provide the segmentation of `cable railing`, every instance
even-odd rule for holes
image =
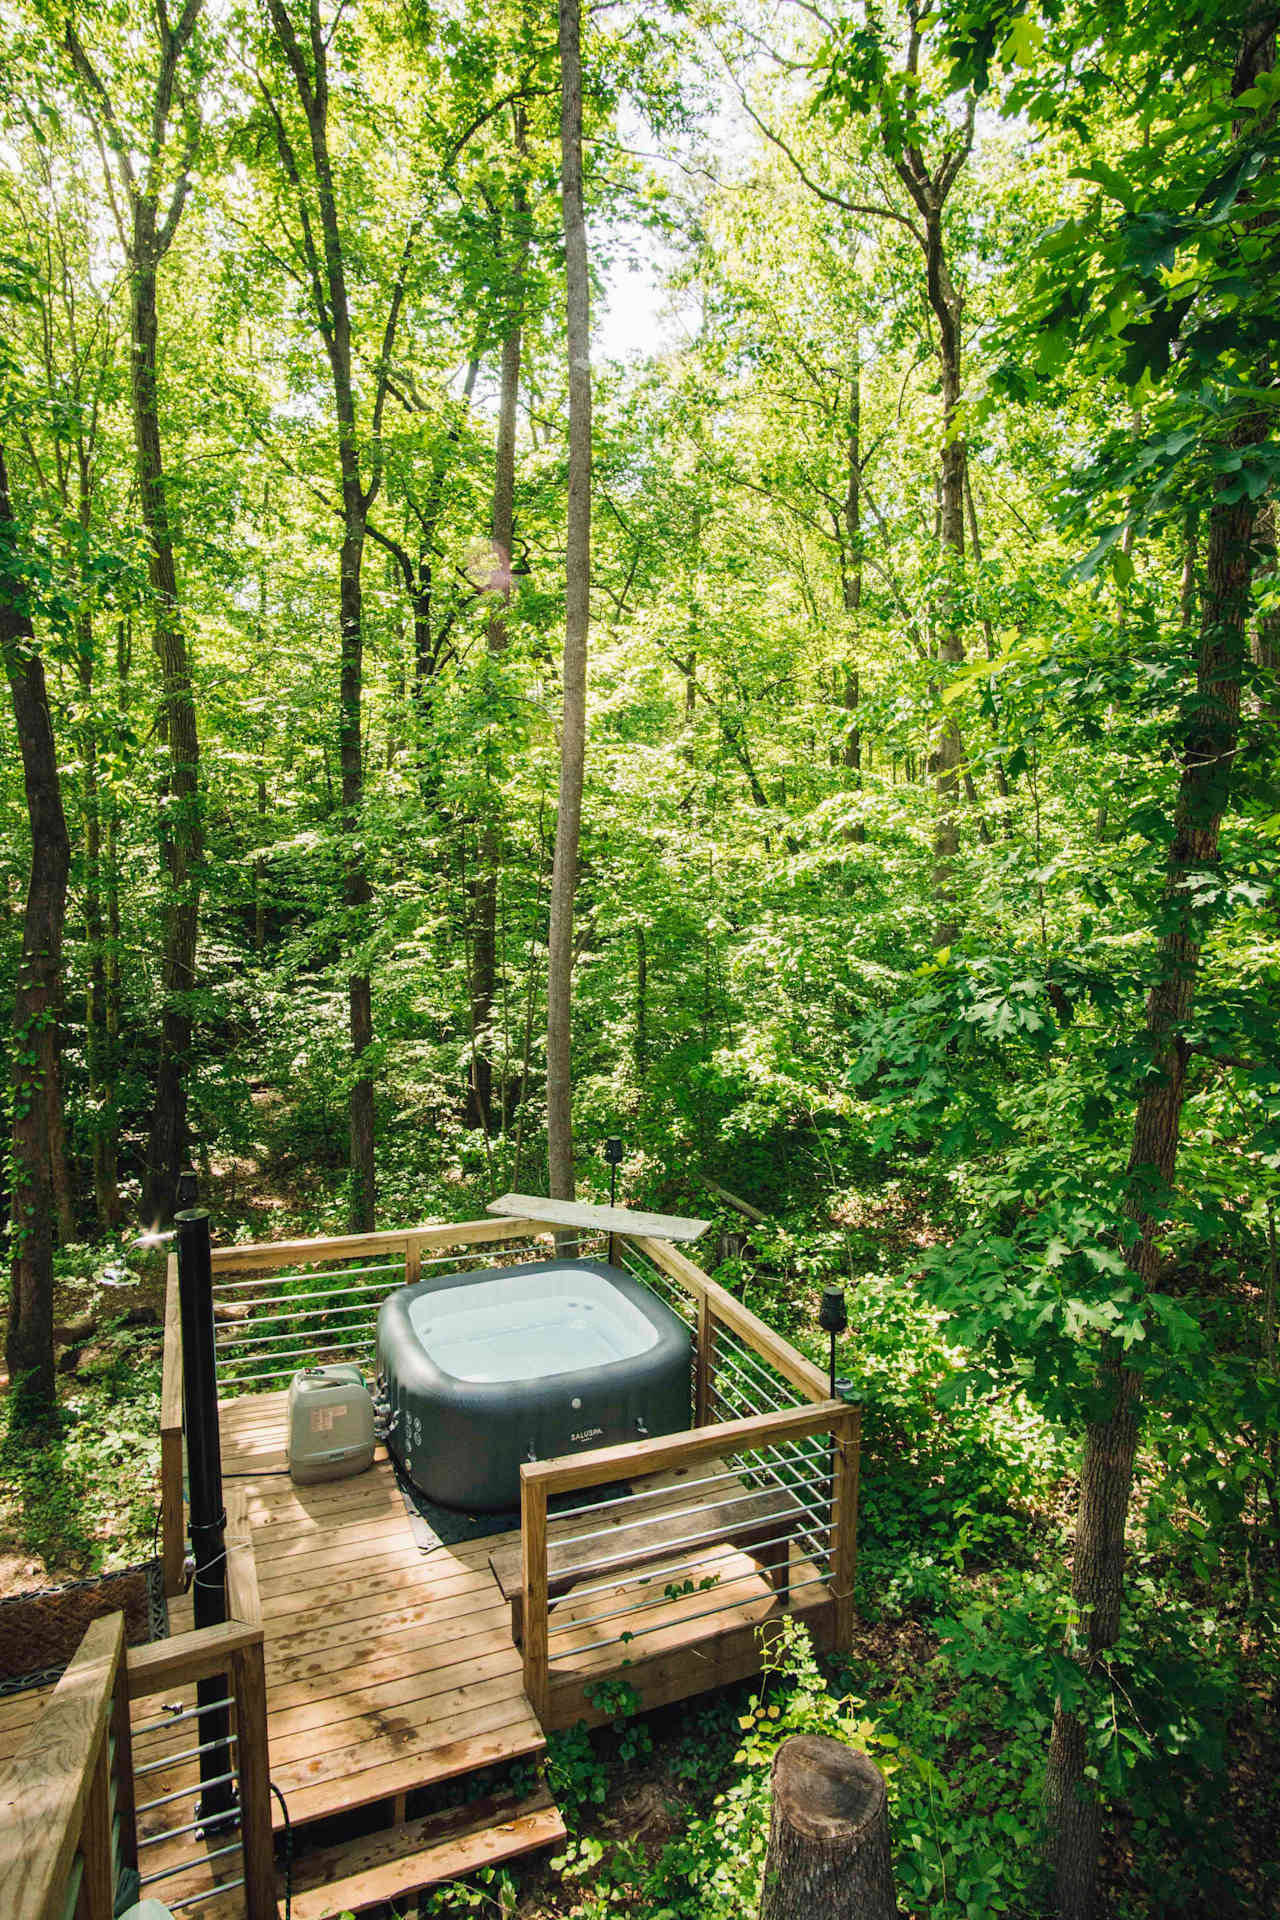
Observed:
[[[153,1892],[173,1914],[233,1911],[244,1920],[275,1920],[277,1910],[268,1775],[262,1626],[236,1621],[125,1650],[123,1613],[117,1611],[91,1623],[71,1663],[0,1776],[5,1819],[0,1829],[0,1913],[12,1920],[103,1920]],[[213,1698],[196,1700],[198,1683],[213,1682]]]
[[[545,1727],[563,1726],[596,1711],[592,1694],[604,1678],[630,1679],[649,1700],[698,1690],[710,1659],[719,1679],[750,1671],[758,1658],[757,1629],[786,1609],[809,1619],[823,1645],[845,1645],[849,1631],[856,1513],[858,1409],[824,1397],[823,1401],[750,1413],[710,1420],[700,1428],[522,1468],[522,1588],[519,1613],[526,1692]],[[576,1499],[571,1513],[548,1520],[549,1500],[602,1488],[598,1501]]]
[[[396,1288],[429,1276],[548,1258],[552,1244],[541,1224],[527,1219],[489,1218],[361,1235],[214,1247],[212,1257],[216,1365],[220,1397],[281,1391],[301,1370],[325,1364],[353,1363],[369,1374],[375,1369],[377,1317],[383,1300]],[[161,1532],[166,1591],[181,1592],[186,1545],[183,1497],[182,1369],[175,1257],[171,1257],[167,1290],[161,1412]]]

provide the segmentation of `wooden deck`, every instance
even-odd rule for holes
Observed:
[[[235,1399],[222,1405],[223,1473],[245,1487],[265,1634],[270,1767],[296,1826],[543,1750],[545,1737],[523,1694],[520,1657],[511,1642],[507,1609],[487,1564],[492,1540],[422,1552],[415,1543],[392,1469],[383,1457],[365,1474],[315,1487],[295,1487],[288,1477],[284,1451],[285,1393],[276,1393]]]

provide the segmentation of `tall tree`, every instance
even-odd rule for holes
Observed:
[[[566,601],[559,790],[548,943],[547,1097],[549,1190],[554,1197],[572,1198],[575,1191],[572,1122],[571,1039],[574,910],[580,837],[585,754],[587,669],[590,602],[592,384],[590,362],[590,287],[582,172],[582,81],[580,0],[559,0],[562,200],[565,242],[569,415],[569,446],[565,576]]]
[[[1143,1068],[1129,1152],[1125,1232],[1129,1278],[1140,1302],[1158,1293],[1192,1046],[1192,1015],[1206,934],[1225,894],[1219,834],[1231,800],[1249,636],[1256,517],[1280,460],[1267,404],[1277,379],[1275,290],[1280,236],[1272,214],[1251,212],[1258,188],[1269,207],[1280,149],[1272,91],[1257,84],[1274,69],[1277,8],[1255,2],[1245,13],[1227,3],[1189,35],[1181,17],[1129,30],[1105,5],[1082,16],[1075,29],[1089,39],[1108,26],[1127,91],[1141,75],[1195,74],[1197,117],[1154,142],[1144,120],[1139,144],[1088,171],[1104,191],[1050,243],[1034,318],[1041,323],[1041,357],[1072,351],[1093,378],[1149,391],[1147,443],[1136,451],[1130,437],[1102,450],[1088,479],[1094,493],[1123,508],[1097,552],[1114,551],[1117,580],[1132,578],[1130,526],[1158,527],[1166,516],[1181,541],[1190,504],[1208,527],[1195,683],[1179,722],[1179,773],[1155,929],[1155,960],[1140,1045]],[[1086,1683],[1109,1685],[1105,1669],[1121,1629],[1128,1515],[1141,1427],[1144,1375],[1131,1349],[1109,1333],[1102,1342],[1083,1454],[1071,1581],[1078,1617],[1073,1647]],[[1064,1920],[1090,1920],[1097,1911],[1101,1813],[1084,1713],[1060,1697],[1055,1711],[1047,1782],[1058,1908]],[[1225,289],[1232,309],[1230,352],[1224,353],[1220,298]],[[1118,337],[1109,322],[1120,301],[1134,318]],[[1141,240],[1152,231],[1162,236],[1155,252]]]
[[[298,234],[295,251],[303,263],[313,316],[328,358],[336,426],[341,537],[339,553],[339,620],[340,638],[338,732],[344,836],[344,903],[349,912],[348,943],[357,947],[372,894],[362,836],[364,781],[362,725],[364,630],[362,567],[369,513],[383,478],[378,448],[390,365],[403,300],[405,271],[417,233],[413,227],[406,242],[401,271],[389,294],[370,428],[375,452],[368,481],[362,475],[347,253],[331,155],[329,57],[333,33],[324,25],[318,0],[308,0],[300,30],[283,0],[268,0],[268,12],[304,118],[306,151],[300,155],[286,118],[264,79],[260,80],[281,164],[294,195]],[[368,1063],[374,1037],[371,976],[364,964],[352,964],[346,981],[352,1074],[348,1102],[350,1170],[349,1222],[353,1231],[370,1231],[375,1221],[374,1081]]]
[[[160,794],[159,835],[163,876],[162,1026],[144,1184],[144,1208],[153,1218],[168,1217],[173,1208],[178,1174],[187,1156],[187,1075],[190,1059],[203,841],[199,779],[199,747],[190,646],[179,595],[176,520],[165,470],[158,381],[159,270],[174,241],[186,202],[201,135],[198,82],[191,48],[204,0],[185,0],[177,20],[171,21],[165,0],[155,0],[156,63],[139,129],[91,59],[72,18],[65,23],[64,40],[99,147],[117,231],[126,258],[130,285],[130,385],[140,504],[147,536],[153,642],[161,673],[160,734],[167,747],[167,767]],[[175,107],[181,123],[173,159]],[[110,189],[113,169],[121,197]]]
[[[59,1017],[62,989],[62,946],[70,852],[43,661],[31,619],[20,532],[14,519],[4,447],[0,444],[0,641],[21,751],[31,851],[20,963],[13,1008],[11,1257],[11,1284],[6,1354],[14,1403],[23,1419],[34,1421],[53,1407],[55,1383],[53,1337],[53,1146],[48,1125],[50,1088],[58,1085]]]

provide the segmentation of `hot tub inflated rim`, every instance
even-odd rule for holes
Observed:
[[[520,1462],[615,1444],[647,1435],[683,1430],[690,1422],[691,1339],[687,1326],[666,1304],[628,1273],[596,1261],[550,1261],[437,1275],[396,1290],[383,1304],[378,1322],[378,1356],[392,1415],[389,1448],[414,1484],[440,1504],[476,1511],[502,1511],[518,1503]],[[469,1380],[443,1370],[424,1345],[411,1319],[411,1307],[435,1293],[530,1278],[551,1280],[567,1271],[576,1276],[593,1275],[640,1313],[654,1334],[653,1344],[638,1354],[523,1379]]]

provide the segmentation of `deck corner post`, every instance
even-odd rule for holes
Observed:
[[[714,1378],[714,1354],[715,1320],[714,1310],[709,1293],[704,1291],[698,1295],[695,1360],[694,1393],[694,1426],[701,1427],[708,1425],[710,1396]]]
[[[260,1633],[252,1643],[234,1649],[230,1661],[237,1736],[237,1756],[246,1920],[278,1920],[269,1778],[267,1707],[263,1643]]]
[[[524,1689],[536,1716],[545,1722],[549,1706],[550,1690],[548,1632],[547,1494],[545,1482],[526,1466],[521,1470],[521,1514]]]
[[[405,1258],[404,1285],[418,1284],[421,1278],[422,1241],[419,1235],[411,1233],[406,1236],[405,1245]]]
[[[113,1772],[115,1796],[115,1814],[118,1825],[120,1864],[137,1869],[138,1863],[138,1845],[135,1784],[127,1658],[122,1638],[115,1678],[109,1725],[114,1744]]]
[[[854,1621],[853,1592],[856,1569],[861,1417],[861,1405],[848,1404],[834,1417],[831,1428],[834,1458],[831,1527],[831,1586],[833,1598],[833,1651],[846,1652],[852,1643]]]

